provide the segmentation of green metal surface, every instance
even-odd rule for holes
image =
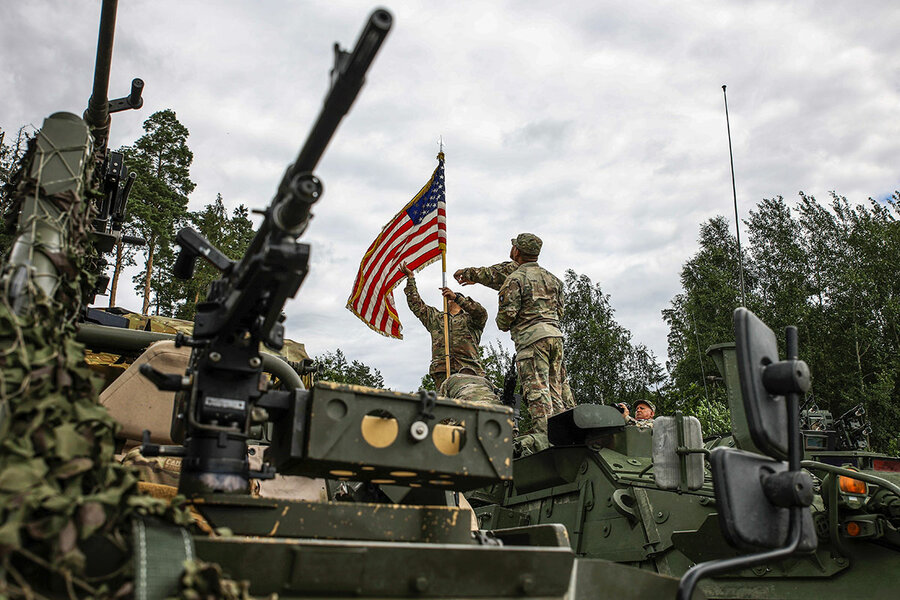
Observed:
[[[176,334],[148,331],[119,327],[112,327],[90,323],[79,323],[76,339],[85,344],[95,352],[124,353],[141,352],[157,341],[175,341]],[[263,370],[277,377],[290,389],[303,388],[303,383],[296,371],[282,358],[268,352],[260,352]]]
[[[291,408],[290,415],[275,422],[272,455],[279,472],[378,483],[434,487],[451,490],[468,490],[512,477],[512,412],[508,407],[476,405],[441,397],[437,398],[431,419],[422,418],[422,401],[416,395],[327,382],[318,382],[307,395],[298,396]],[[459,443],[452,454],[442,449],[436,435],[443,421],[454,424],[453,437]],[[417,421],[425,424],[428,433],[420,440],[414,438],[409,431]],[[366,433],[365,426],[377,420],[382,436],[376,439]]]
[[[759,453],[759,449],[755,445],[752,440],[740,389],[740,382],[737,368],[736,349],[733,342],[712,345],[706,350],[706,354],[712,358],[725,381],[726,389],[726,395],[732,427],[732,432],[735,442],[735,447],[745,450]]]
[[[374,542],[320,541],[276,539],[251,543],[230,539],[212,539],[196,538],[197,552],[202,558],[220,563],[233,577],[248,579],[255,594],[278,593],[280,598],[329,596],[334,597],[514,598],[519,597],[563,597],[569,590],[575,557],[569,548],[492,546]]]
[[[644,600],[666,599],[675,598],[678,585],[678,578],[658,576],[642,569],[628,567],[608,561],[592,559],[578,559],[575,566],[574,581],[574,600],[595,600],[599,598],[640,598]],[[692,600],[704,600],[707,596],[699,590],[692,595]]]
[[[702,487],[694,491],[662,490],[655,483],[651,452],[652,431],[629,426],[619,431],[570,432],[576,422],[570,418],[558,446],[515,460],[513,482],[468,494],[483,529],[501,528],[517,521],[530,524],[562,523],[568,531],[571,547],[578,557],[575,580],[604,581],[599,589],[615,597],[620,591],[602,575],[602,565],[625,563],[643,572],[678,578],[697,563],[740,555],[722,535],[711,475],[707,470]],[[878,598],[894,597],[900,585],[900,498],[898,492],[900,460],[869,452],[810,450],[806,456],[828,463],[802,462],[816,477],[816,494],[811,510],[820,543],[814,553],[724,574],[700,582],[700,589],[710,598],[769,598],[834,600],[853,597]],[[734,344],[719,344],[709,350],[723,374],[727,389],[735,436],[717,439],[716,445],[753,449],[737,376]],[[636,585],[627,588],[632,597],[674,597],[675,585],[665,592],[664,578],[651,578],[646,590]],[[869,482],[868,496],[854,498],[840,491],[834,478],[840,474]],[[589,558],[598,561],[587,576],[582,569]],[[861,474],[839,468],[844,464],[861,470]],[[853,523],[855,534],[848,533],[848,523]],[[566,434],[575,442],[567,445]]]
[[[190,501],[213,527],[227,527],[236,534],[250,536],[325,539],[388,540],[394,541],[462,544],[472,543],[470,532],[470,517],[468,512],[455,507],[335,502],[311,502],[235,496],[222,494],[195,498]]]

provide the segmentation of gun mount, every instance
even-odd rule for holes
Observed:
[[[206,300],[197,307],[192,337],[183,342],[193,348],[187,375],[155,373],[148,363],[142,370],[163,389],[182,389],[173,427],[174,439],[185,447],[162,449],[145,444],[144,453],[151,456],[159,452],[184,456],[179,489],[189,495],[218,492],[248,494],[250,478],[272,478],[276,470],[266,463],[260,471],[251,471],[247,458],[247,444],[252,426],[266,423],[271,412],[292,410],[292,401],[264,388],[259,343],[276,350],[282,348],[284,332],[282,312],[285,302],[296,294],[308,271],[310,246],[297,242],[311,219],[311,208],[323,193],[322,183],[311,171],[315,168],[334,132],[361,90],[367,71],[391,27],[392,16],[381,8],[372,13],[351,54],[336,47],[335,63],[331,73],[331,87],[313,129],[294,163],[287,169],[260,227],[240,261],[232,262],[196,232],[186,227],[175,238],[181,249],[173,271],[177,277],[191,278],[197,258],[202,257],[222,272],[222,277],[211,284]]]

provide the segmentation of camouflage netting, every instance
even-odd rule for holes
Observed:
[[[199,561],[187,561],[185,565],[185,569],[180,581],[178,595],[169,598],[168,600],[255,600],[249,593],[249,584],[245,581],[239,582],[226,578],[218,564]],[[269,600],[277,600],[278,594],[273,594],[268,597]]]
[[[70,192],[47,199],[65,214],[67,251],[51,257],[63,275],[54,300],[30,285],[30,309],[20,317],[15,315],[9,301],[9,267],[4,267],[0,297],[0,597],[39,597],[32,588],[64,597],[116,597],[130,593],[129,525],[132,514],[156,514],[178,524],[190,523],[190,514],[174,505],[138,493],[134,472],[114,461],[114,436],[117,426],[97,400],[99,381],[84,364],[84,346],[75,341],[75,323],[85,296],[93,287],[91,246],[88,242],[91,205]],[[15,192],[20,199],[37,191],[26,179]],[[89,555],[104,556],[102,565],[86,562]]]

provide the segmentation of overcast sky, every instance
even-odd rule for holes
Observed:
[[[665,361],[667,331],[660,314],[679,290],[679,267],[696,251],[699,223],[713,216],[734,214],[721,84],[727,84],[741,218],[762,198],[782,195],[793,204],[800,190],[824,199],[832,189],[856,202],[887,196],[899,187],[900,115],[896,32],[900,30],[897,2],[543,2],[518,0],[507,2],[384,2],[394,16],[394,28],[370,70],[367,84],[317,168],[326,190],[304,240],[313,246],[311,272],[297,297],[287,305],[287,334],[314,355],[336,348],[380,370],[391,389],[412,391],[428,368],[430,341],[407,307],[400,287],[395,294],[406,339],[393,341],[374,333],[345,308],[360,259],[382,226],[421,188],[435,167],[440,135],[445,142],[448,219],[448,269],[494,263],[507,258],[510,238],[522,231],[534,232],[545,241],[540,263],[561,277],[568,267],[588,276],[610,296],[618,321]],[[190,132],[189,144],[193,152],[191,209],[198,209],[221,193],[227,206],[264,207],[305,139],[326,92],[334,41],[351,48],[374,4],[333,0],[317,2],[194,2],[124,0],[119,8],[110,97],[126,95],[133,76],[146,80],[143,109],[113,115],[111,147],[130,144],[142,133],[141,123],[155,111],[171,107]],[[96,0],[0,2],[0,127],[11,131],[61,110],[81,114],[90,94],[100,3]],[[487,307],[490,317],[483,341],[511,341],[495,327],[496,293],[474,285],[465,290]],[[439,305],[440,263],[419,273],[419,287],[426,302]],[[117,303],[139,310],[141,301],[133,293]]]

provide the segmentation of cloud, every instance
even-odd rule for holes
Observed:
[[[440,136],[447,156],[449,267],[490,264],[506,258],[510,237],[521,231],[535,231],[546,241],[541,262],[559,276],[569,267],[602,284],[622,325],[663,360],[667,333],[659,313],[679,290],[679,267],[696,251],[698,224],[719,213],[732,218],[731,180],[721,84],[727,84],[740,215],[743,219],[761,198],[781,195],[793,202],[799,189],[823,198],[832,189],[856,202],[887,195],[900,186],[895,160],[900,148],[896,41],[900,15],[891,2],[807,4],[770,2],[518,2],[391,3],[396,22],[357,99],[316,169],[326,188],[304,241],[312,245],[311,271],[297,298],[287,305],[287,332],[315,354],[336,348],[381,370],[392,389],[412,390],[427,369],[428,336],[396,293],[406,339],[397,342],[374,334],[343,307],[362,254],[381,228],[425,182],[433,170]],[[228,207],[262,208],[270,201],[286,166],[296,157],[326,94],[334,40],[347,47],[355,43],[367,12],[355,1],[182,3],[160,0],[120,3],[110,96],[126,95],[132,76],[146,79],[144,109],[113,115],[112,146],[132,143],[141,133],[141,122],[156,110],[172,107],[191,132],[189,143],[194,152],[192,208],[199,208],[221,192]],[[0,3],[1,127],[10,131],[62,109],[81,114],[89,95],[100,2],[45,1]],[[493,324],[497,296],[491,289],[467,288],[491,313],[484,341],[510,339]],[[433,266],[418,276],[424,299],[438,305],[439,267]],[[123,302],[140,306],[133,294]]]

